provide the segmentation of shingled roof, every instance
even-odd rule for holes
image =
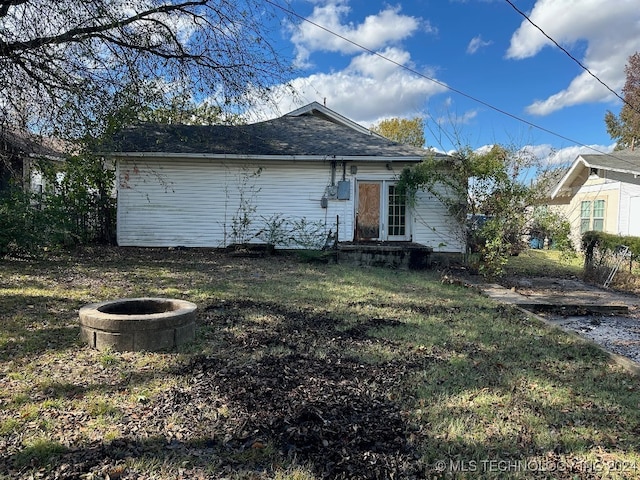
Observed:
[[[622,150],[612,152],[609,154],[587,154],[579,155],[565,174],[559,181],[551,193],[551,199],[571,196],[573,193],[572,187],[577,183],[583,184],[588,176],[591,169],[604,170],[634,175],[640,175],[640,150]]]
[[[408,145],[399,144],[374,133],[338,115],[330,115],[330,110],[321,111],[316,107],[297,111],[272,120],[246,125],[230,126],[216,125],[210,126],[143,124],[130,127],[113,139],[112,153],[152,153],[244,156],[311,157],[363,157],[384,159],[391,158],[404,158],[408,161],[419,161],[427,155],[446,156]]]
[[[68,146],[61,140],[48,137],[41,137],[30,133],[23,129],[9,128],[2,127],[0,130],[0,152],[11,152],[16,155],[39,156],[53,158],[62,158]]]
[[[580,155],[591,168],[595,168],[615,171],[625,173],[640,174],[640,150],[622,150],[618,151],[615,151],[610,154],[592,154]]]

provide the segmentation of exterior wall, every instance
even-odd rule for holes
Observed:
[[[587,183],[573,196],[570,203],[566,205],[558,207],[560,211],[564,213],[571,225],[571,238],[577,248],[581,245],[581,235],[580,231],[581,223],[581,203],[584,201],[605,200],[604,226],[603,231],[607,233],[615,234],[619,234],[619,220],[620,192],[621,184],[618,182],[607,182],[594,180]]]
[[[223,247],[233,243],[258,242],[256,235],[265,225],[265,221],[279,215],[293,221],[300,221],[303,217],[309,222],[323,222],[335,232],[336,215],[343,219],[352,209],[347,208],[349,201],[329,201],[326,209],[321,207],[321,199],[330,180],[330,164],[296,163],[295,176],[291,176],[291,164],[273,162],[261,169],[256,162],[247,161],[175,160],[120,159],[118,163],[118,243],[123,246],[158,246]]]
[[[634,183],[622,183],[621,186],[619,212],[619,231],[620,235],[640,236],[640,179],[633,178]]]
[[[580,228],[581,201],[605,200],[605,213],[604,232],[624,236],[640,236],[640,179],[628,174],[604,171],[601,177],[589,177],[585,183],[578,189],[568,205],[558,206],[559,210],[563,212],[569,220],[571,224],[572,239],[578,247],[581,240]]]
[[[322,241],[330,231],[335,234],[338,221],[339,241],[352,241],[354,237],[355,187],[357,180],[393,180],[401,169],[401,164],[391,170],[383,163],[348,162],[344,170],[341,162],[336,163],[335,173],[332,173],[332,162],[255,161],[194,159],[119,158],[117,166],[118,198],[118,245],[125,246],[166,247],[173,246],[198,247],[223,247],[234,243],[263,241],[255,235],[260,231],[265,232],[270,219],[280,218],[294,222],[321,223],[325,226],[321,236]],[[414,242],[431,246],[437,251],[464,251],[460,244],[443,242],[443,233],[452,223],[445,218],[438,218],[445,209],[432,204],[418,206],[410,224]],[[349,200],[331,199],[330,185],[344,179],[350,181]],[[327,197],[327,208],[323,208],[321,204],[323,196]]]
[[[464,253],[466,248],[466,241],[463,227],[454,218],[450,216],[446,207],[429,193],[421,191],[416,194],[416,206],[412,210],[413,241],[422,244],[432,247],[434,252]]]

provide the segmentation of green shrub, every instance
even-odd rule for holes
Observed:
[[[610,272],[612,262],[622,247],[626,246],[629,250],[628,264],[631,270],[634,261],[637,260],[640,254],[640,237],[614,235],[596,231],[590,231],[584,233],[581,240],[585,258],[584,264],[585,276],[597,280],[603,280]]]
[[[585,253],[585,267],[592,266],[597,262],[597,257],[601,258],[607,255],[613,255],[622,246],[628,247],[631,254],[631,260],[637,259],[640,255],[640,237],[615,235],[597,231],[589,231],[584,233],[581,240],[583,250]]]
[[[47,245],[47,233],[48,227],[47,214],[39,208],[33,195],[25,192],[21,188],[13,187],[0,193],[0,257],[8,255],[26,255],[31,254]]]

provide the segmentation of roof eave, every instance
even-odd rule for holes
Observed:
[[[421,162],[428,155],[420,156],[369,156],[363,155],[359,156],[339,155],[262,155],[240,154],[185,153],[149,152],[110,152],[102,155],[113,158],[135,158],[198,159],[223,160],[246,160],[293,161],[316,162],[339,161],[347,161],[354,162],[358,161],[377,162],[394,162],[417,163]]]
[[[551,193],[551,199],[555,199],[559,195],[561,191],[566,191],[569,189],[568,184],[570,179],[573,179],[576,175],[577,169],[581,166],[588,168],[589,164],[579,155],[569,169],[558,183]]]
[[[638,176],[640,176],[640,170],[617,168],[606,165],[601,165],[593,163],[588,164],[591,168],[595,168],[614,172],[628,174]]]

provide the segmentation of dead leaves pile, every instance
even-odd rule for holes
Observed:
[[[139,403],[135,410],[124,410],[116,420],[121,437],[109,441],[97,440],[91,444],[74,446],[54,458],[32,478],[81,479],[237,478],[238,472],[245,472],[243,478],[270,478],[274,472],[291,464],[304,466],[318,478],[425,478],[425,469],[415,445],[423,433],[414,430],[404,406],[411,397],[410,377],[428,362],[436,361],[423,352],[407,352],[406,359],[364,362],[357,354],[389,341],[368,336],[369,327],[384,326],[390,321],[373,319],[350,327],[322,312],[243,300],[212,305],[203,309],[201,321],[210,326],[219,350],[216,354],[195,356],[172,373],[181,380],[160,394]],[[33,466],[19,465],[17,456],[0,456],[0,469],[11,472],[14,478],[31,478]],[[247,321],[258,312],[270,321]]]

